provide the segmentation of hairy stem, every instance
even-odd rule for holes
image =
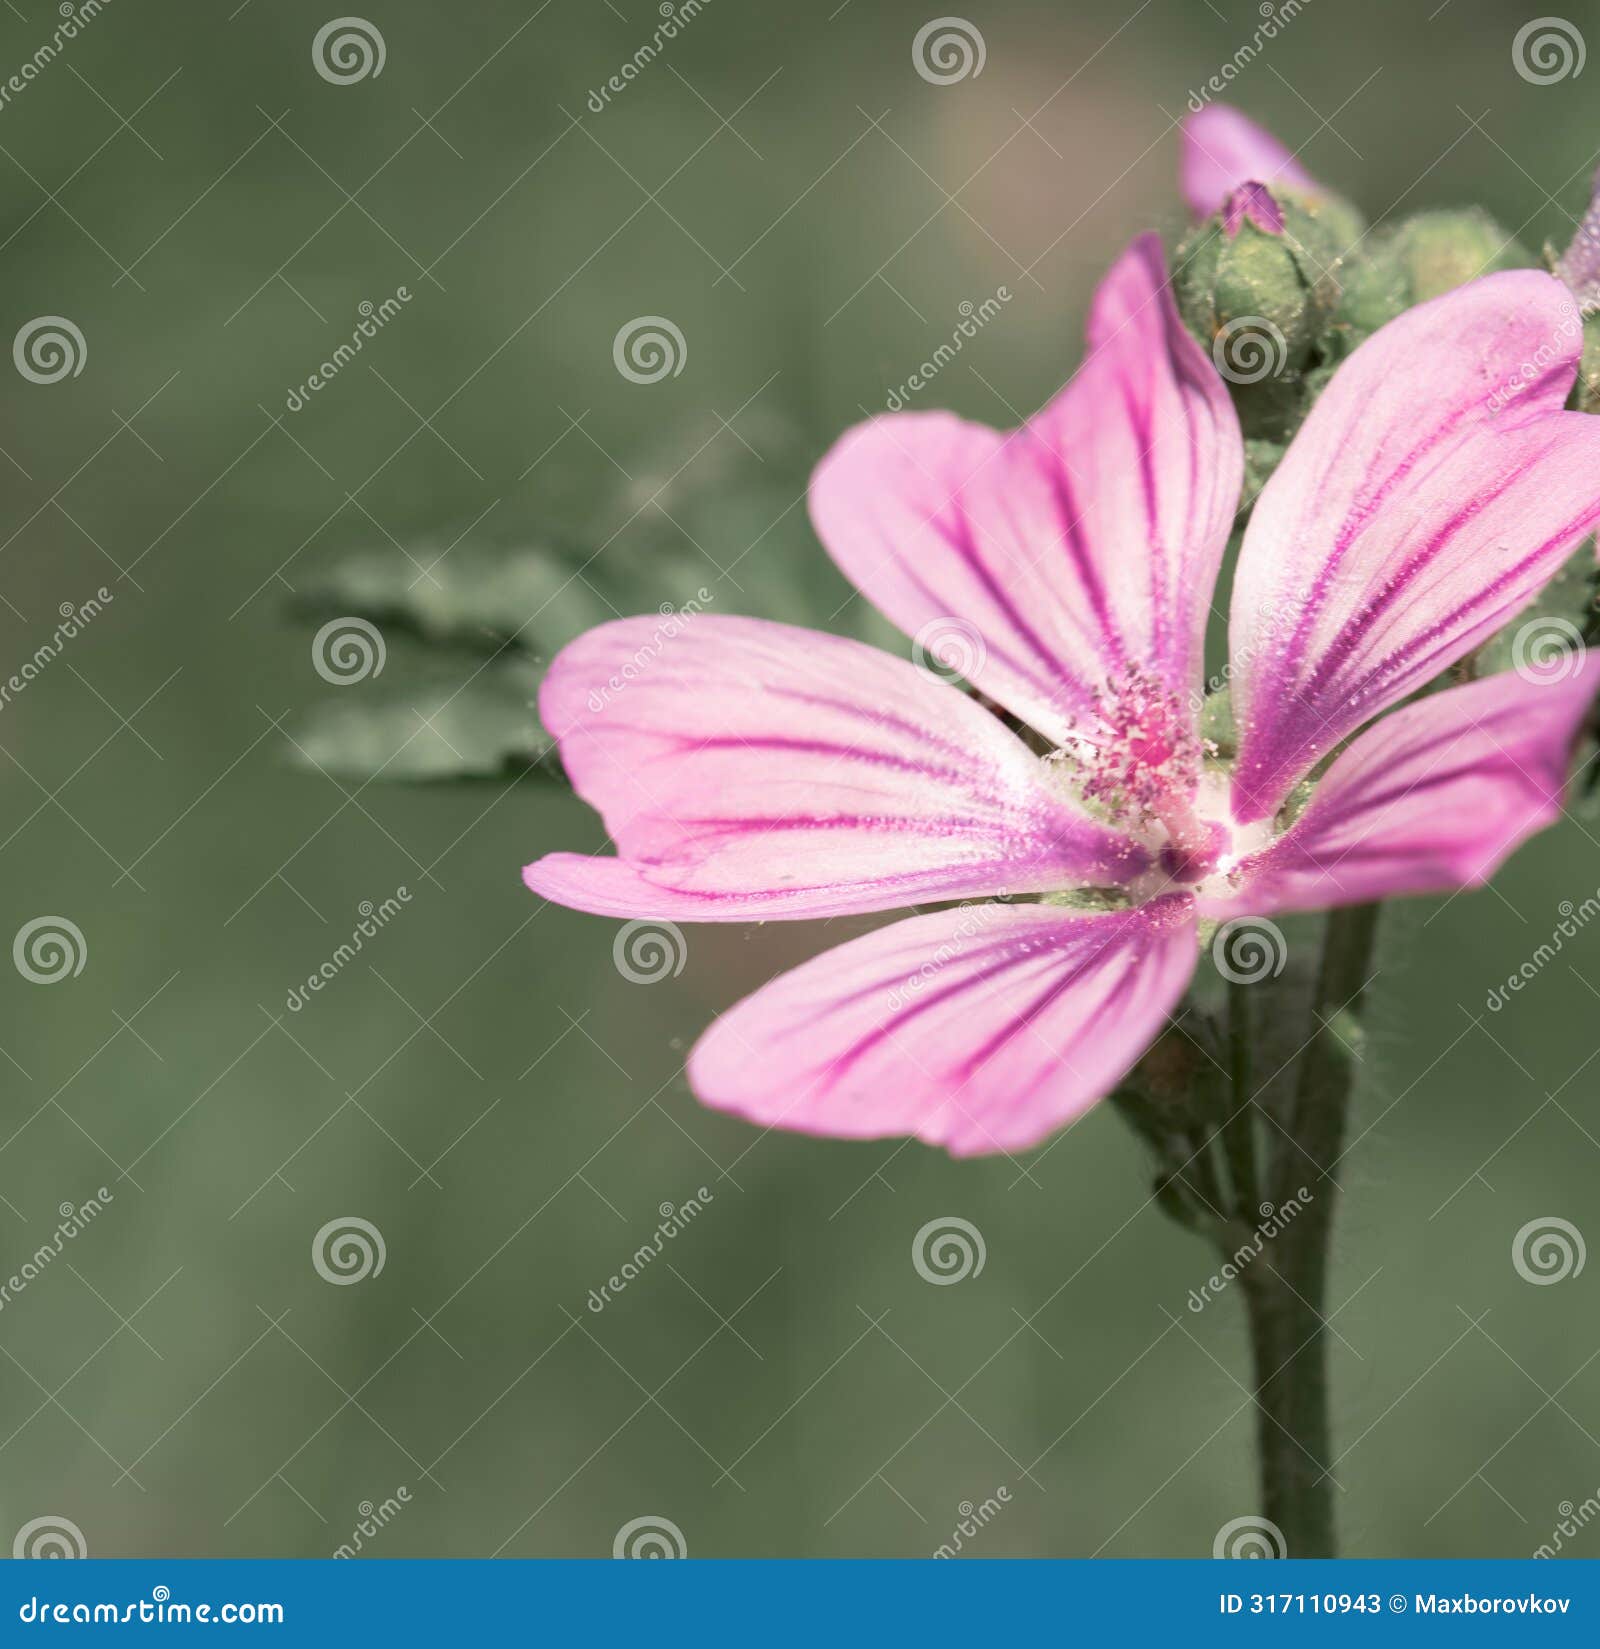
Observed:
[[[1258,1209],[1262,1193],[1257,1170],[1253,1106],[1254,1102],[1252,1028],[1250,991],[1255,987],[1241,980],[1232,980],[1228,989],[1228,1043],[1231,1095],[1224,1127],[1224,1142],[1234,1194],[1234,1212],[1241,1218],[1251,1218],[1249,1211]]]
[[[1377,934],[1379,907],[1370,905],[1337,910],[1328,916],[1305,1044],[1297,1058],[1294,1088],[1283,1133],[1273,1152],[1267,1194],[1281,1213],[1293,1202],[1294,1216],[1270,1241],[1244,1280],[1256,1383],[1259,1460],[1264,1515],[1280,1528],[1292,1557],[1332,1557],[1336,1551],[1325,1306],[1330,1239],[1337,1192],[1337,1168],[1359,1051],[1359,1016]]]

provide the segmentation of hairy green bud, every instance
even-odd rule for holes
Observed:
[[[1232,194],[1221,212],[1197,227],[1177,250],[1174,282],[1180,310],[1188,327],[1210,351],[1220,373],[1232,384],[1245,435],[1267,441],[1285,440],[1302,412],[1302,376],[1313,366],[1341,294],[1340,268],[1345,248],[1359,235],[1359,220],[1344,202],[1248,183]]]
[[[1396,257],[1409,279],[1411,304],[1424,302],[1469,281],[1496,271],[1533,266],[1534,258],[1486,212],[1478,208],[1422,212],[1397,226],[1394,235]]]
[[[1576,410],[1588,413],[1600,412],[1600,311],[1585,315],[1583,322],[1583,341],[1578,374],[1570,404]]]
[[[1335,362],[1345,357],[1370,334],[1412,306],[1438,296],[1466,282],[1500,270],[1532,266],[1533,257],[1487,213],[1477,208],[1426,211],[1371,235],[1350,260],[1343,277],[1343,290],[1325,345],[1326,358]]]

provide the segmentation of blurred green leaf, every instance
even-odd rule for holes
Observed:
[[[334,563],[300,588],[294,601],[298,611],[314,620],[353,616],[369,620],[386,636],[414,636],[429,659],[421,684],[409,689],[401,683],[406,660],[398,651],[381,689],[364,684],[313,711],[297,736],[296,761],[349,779],[409,782],[516,777],[535,767],[540,777],[565,779],[536,711],[537,688],[549,661],[568,641],[597,624],[653,606],[675,606],[700,594],[699,556],[608,546],[602,552],[537,534],[516,540],[466,531],[423,537],[406,547],[368,547]],[[443,677],[443,663],[485,653],[494,662],[472,664],[454,683]]]
[[[356,686],[315,710],[295,735],[296,763],[343,778],[417,782],[515,777],[535,766],[560,778],[550,739],[539,723],[534,705],[541,669],[518,657],[514,662],[490,664],[463,684],[434,681],[410,690]]]
[[[641,609],[641,591],[663,591],[658,600],[691,599],[699,585],[699,572],[682,557],[627,555],[614,545],[602,553],[534,535],[512,542],[438,534],[401,548],[386,546],[361,550],[321,571],[298,592],[295,605],[316,620],[349,615],[367,618],[387,634],[409,633],[428,643],[497,653],[508,646],[546,659],[584,629]]]
[[[806,514],[804,473],[787,463],[743,480],[719,472],[710,484],[641,480],[621,503],[624,521],[609,533],[596,530],[590,546],[546,532],[511,537],[504,528],[455,530],[357,551],[314,574],[293,598],[297,612],[316,622],[351,616],[370,621],[388,638],[411,636],[432,660],[423,686],[409,691],[400,682],[406,663],[397,650],[380,690],[364,684],[313,712],[298,738],[297,762],[351,778],[406,782],[510,776],[536,766],[541,776],[564,779],[535,711],[538,683],[555,652],[588,628],[619,617],[684,608],[756,616],[852,636],[904,653],[907,644],[854,591],[816,542]],[[497,661],[487,670],[474,663],[453,686],[443,679],[442,661],[486,655]]]

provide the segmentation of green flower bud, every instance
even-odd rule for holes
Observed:
[[[1247,183],[1229,197],[1220,213],[1194,230],[1176,253],[1174,285],[1183,318],[1230,382],[1245,437],[1253,444],[1246,499],[1252,499],[1274,464],[1273,445],[1287,442],[1336,368],[1362,341],[1405,310],[1486,273],[1533,265],[1529,253],[1481,209],[1424,211],[1388,229],[1366,233],[1355,210],[1340,199]],[[1600,325],[1598,320],[1592,338],[1587,335],[1580,405],[1600,412]]]
[[[1342,270],[1342,293],[1322,345],[1324,358],[1333,365],[1348,356],[1364,339],[1413,305],[1440,295],[1466,282],[1499,270],[1532,266],[1532,256],[1480,208],[1427,211],[1367,237]]]
[[[1174,284],[1183,320],[1209,350],[1221,374],[1231,383],[1245,435],[1270,441],[1286,439],[1301,413],[1303,374],[1314,362],[1341,292],[1339,272],[1343,250],[1359,232],[1359,220],[1345,203],[1251,183],[1235,191],[1218,214],[1196,228],[1177,251]]]
[[[1600,312],[1587,314],[1583,323],[1583,343],[1578,376],[1571,404],[1577,410],[1589,413],[1600,412]]]
[[[1363,340],[1409,308],[1499,269],[1528,269],[1533,257],[1486,212],[1472,206],[1464,211],[1426,211],[1369,237],[1344,272],[1344,288],[1328,342],[1329,359],[1343,359]]]
[[[1468,281],[1496,271],[1533,266],[1535,259],[1488,214],[1479,208],[1424,212],[1403,222],[1394,230],[1395,254],[1410,283],[1410,302],[1416,304],[1440,295]]]
[[[1349,261],[1343,273],[1343,289],[1328,336],[1324,340],[1326,355],[1335,362],[1344,358],[1369,335],[1410,307],[1411,282],[1402,259],[1392,244],[1393,235],[1374,235],[1365,248]]]
[[[1245,457],[1244,483],[1241,498],[1241,507],[1251,506],[1282,458],[1286,449],[1283,443],[1257,438],[1248,438],[1244,441]]]

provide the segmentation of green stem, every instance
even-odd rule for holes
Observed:
[[[1262,1196],[1258,1178],[1253,1110],[1255,1096],[1252,1073],[1252,1036],[1250,992],[1254,985],[1233,979],[1228,987],[1228,1043],[1231,1089],[1231,1099],[1224,1125],[1224,1141],[1234,1193],[1234,1213],[1252,1222]]]
[[[1282,1215],[1292,1202],[1295,1215],[1269,1242],[1244,1280],[1256,1383],[1260,1475],[1264,1515],[1279,1527],[1292,1557],[1332,1557],[1335,1549],[1325,1306],[1330,1237],[1337,1192],[1336,1172],[1355,1075],[1359,1013],[1370,972],[1379,916],[1378,906],[1355,906],[1328,915],[1306,1042],[1301,1052],[1285,1128],[1273,1153],[1268,1195]]]

